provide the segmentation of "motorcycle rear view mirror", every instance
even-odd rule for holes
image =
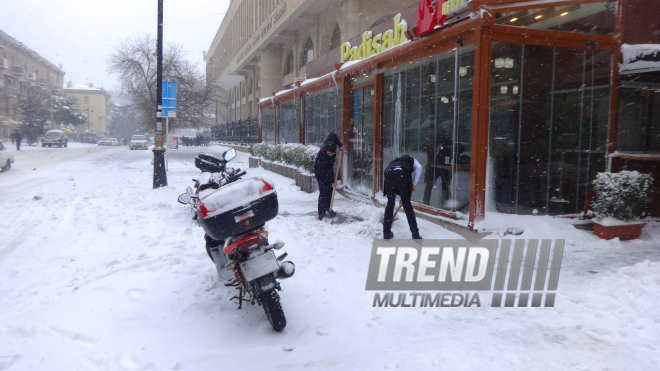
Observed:
[[[193,191],[191,187],[189,185],[186,189],[186,193],[190,196],[194,195],[193,194]]]
[[[190,194],[184,193],[178,197],[178,202],[185,205],[188,204],[191,198]]]
[[[232,148],[223,153],[223,158],[225,161],[229,161],[236,157],[236,150]]]

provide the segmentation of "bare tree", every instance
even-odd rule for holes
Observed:
[[[148,34],[126,40],[117,46],[109,59],[108,72],[119,74],[122,94],[132,101],[131,106],[143,129],[155,130],[156,114],[156,109],[159,102],[157,98],[157,77],[156,42],[155,38]],[[163,64],[162,68],[163,80],[177,82],[177,118],[170,121],[170,128],[198,128],[211,126],[214,122],[213,116],[216,109],[215,89],[207,83],[204,74],[200,72],[196,65],[190,62],[185,58],[182,45],[174,44],[168,44],[163,50]]]

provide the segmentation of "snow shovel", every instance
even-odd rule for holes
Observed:
[[[393,221],[396,217],[396,216],[401,209],[403,207],[401,206],[400,205],[393,215],[393,219],[392,217]]]
[[[339,170],[341,166],[342,156],[343,151],[340,151],[339,153],[339,157],[338,159],[336,172],[335,177],[335,184],[336,184],[338,177]],[[333,206],[334,198],[336,187],[334,185],[331,200],[331,202],[329,210],[332,210]]]

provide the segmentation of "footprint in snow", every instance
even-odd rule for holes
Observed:
[[[144,290],[143,290],[135,288],[128,290],[127,294],[128,298],[132,301],[136,301],[139,300]]]
[[[51,327],[50,329],[52,332],[67,338],[74,341],[83,346],[90,347],[94,345],[96,341],[94,338],[78,333],[70,331],[55,327]]]

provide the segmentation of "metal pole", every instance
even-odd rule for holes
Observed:
[[[520,178],[521,146],[522,127],[523,111],[524,76],[525,56],[525,44],[522,44],[521,49],[521,65],[519,89],[519,114],[517,146],[516,171],[515,210],[515,214],[519,214],[519,200]]]
[[[169,139],[168,141],[169,135],[169,116],[164,119],[166,120],[165,139],[165,150],[166,148],[165,157],[165,165],[166,171],[168,171],[169,159]]]
[[[577,171],[577,175],[575,193],[576,191],[575,200],[575,214],[577,214],[579,209],[580,179],[581,166],[582,156],[582,134],[583,126],[584,104],[584,94],[586,82],[585,80],[586,76],[586,46],[583,51],[582,82],[580,89],[580,115],[579,122],[578,143],[577,150],[578,154]]]
[[[555,78],[556,62],[556,47],[553,47],[553,55],[552,76],[550,100],[549,127],[549,140],[547,168],[546,178],[546,215],[549,215],[550,188],[552,157],[552,144],[553,136],[554,114]]]
[[[158,0],[158,20],[157,43],[157,93],[156,97],[157,119],[156,131],[154,139],[155,143],[153,151],[154,155],[153,184],[154,189],[167,186],[167,179],[165,165],[163,142],[162,119],[161,120],[162,108],[162,68],[163,24],[163,0]]]

